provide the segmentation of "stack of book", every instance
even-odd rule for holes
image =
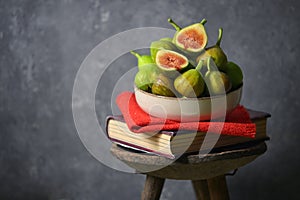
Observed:
[[[214,149],[242,144],[257,142],[270,139],[268,138],[266,131],[267,118],[271,116],[267,113],[250,110],[248,110],[251,120],[256,126],[256,133],[254,138],[245,137],[241,136],[219,135],[215,133],[210,133],[211,137],[207,137],[207,132],[187,131],[160,131],[155,134],[151,132],[147,133],[136,133],[131,131],[128,127],[122,116],[111,116],[107,118],[106,130],[108,138],[115,143],[133,149],[166,157],[172,159],[184,153],[188,153],[199,152],[199,150],[206,150],[205,147],[209,148],[213,147]],[[205,137],[205,145],[202,145],[204,140]]]

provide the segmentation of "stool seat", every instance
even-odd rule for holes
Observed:
[[[262,142],[257,144],[249,146],[249,145],[238,148],[207,154],[204,157],[200,155],[202,154],[182,156],[174,162],[167,158],[150,154],[131,151],[129,149],[123,148],[114,144],[111,149],[112,154],[131,167],[137,170],[137,173],[145,173],[154,176],[164,178],[182,180],[195,180],[206,179],[224,174],[247,164],[265,152],[267,148],[265,143]]]
[[[256,143],[240,145],[221,149],[205,155],[198,154],[190,155],[183,155],[175,161],[167,158],[146,153],[143,153],[127,149],[114,144],[111,149],[111,153],[129,166],[135,169],[137,173],[141,173],[147,175],[144,191],[142,194],[142,199],[159,199],[160,193],[162,189],[165,179],[188,180],[192,181],[198,199],[229,199],[226,182],[225,174],[249,163],[267,150],[266,142],[256,142]]]

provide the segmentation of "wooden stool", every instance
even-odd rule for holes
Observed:
[[[155,200],[159,199],[165,180],[166,179],[187,180],[191,180],[197,197],[197,199],[206,200],[206,199],[213,200],[221,200],[229,199],[229,195],[226,182],[225,175],[227,173],[237,169],[240,167],[249,163],[265,152],[267,148],[265,142],[262,142],[250,145],[241,145],[237,148],[223,149],[217,152],[207,154],[204,158],[197,155],[190,155],[182,156],[174,162],[170,164],[170,159],[145,153],[135,152],[119,146],[113,145],[111,149],[112,154],[125,163],[137,170],[138,173],[142,173],[147,175],[146,180],[142,194],[142,200]]]

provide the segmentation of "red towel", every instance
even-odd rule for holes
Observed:
[[[180,122],[172,120],[167,120],[151,116],[147,113],[142,110],[138,105],[136,101],[134,93],[130,92],[123,92],[117,97],[116,102],[120,110],[124,117],[125,122],[130,130],[137,133],[148,132],[154,132],[162,130],[187,130],[196,131],[207,132],[209,127],[209,131],[215,133],[219,133],[227,135],[238,136],[242,136],[254,138],[256,133],[256,128],[255,124],[251,120],[248,111],[241,105],[237,106],[234,110],[227,115],[225,122],[221,122],[215,121],[211,122],[207,121],[184,122]]]

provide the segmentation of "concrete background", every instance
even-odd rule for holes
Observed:
[[[231,0],[188,1],[120,1],[91,0],[87,1],[64,0],[58,1],[10,1],[0,0],[0,199],[139,199],[145,176],[122,173],[101,164],[88,153],[79,139],[73,121],[71,107],[71,97],[73,84],[76,73],[85,56],[100,42],[113,35],[132,28],[149,26],[171,28],[167,21],[170,16],[179,24],[184,26],[198,21],[204,17],[208,19],[207,30],[210,38],[217,38],[217,28],[222,26],[224,30],[222,46],[230,60],[237,62],[243,69],[245,76],[245,84],[242,104],[250,108],[265,111],[272,114],[268,124],[268,132],[271,138],[268,144],[268,151],[254,162],[240,169],[235,176],[227,178],[231,199],[296,199],[299,195],[300,162],[299,157],[300,126],[299,81],[300,73],[298,61],[299,57],[300,18],[299,11],[299,1],[294,0],[260,1],[256,0],[246,1]],[[195,199],[191,184],[187,181],[168,181],[165,184],[161,199]],[[102,124],[106,115],[111,114],[109,98],[103,98],[107,100],[96,105]],[[110,94],[111,83],[100,83],[99,99],[104,94]],[[135,65],[135,58],[128,56],[125,63],[118,63],[129,68]],[[110,76],[121,76],[120,72],[116,69]],[[210,40],[211,45],[215,40]]]

